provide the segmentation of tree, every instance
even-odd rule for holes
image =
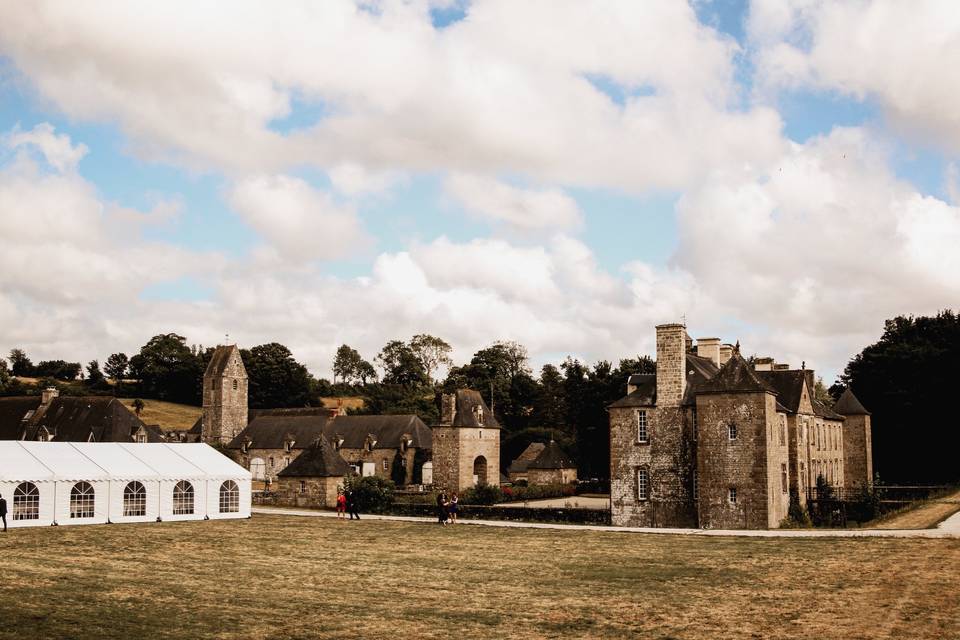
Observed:
[[[131,358],[130,369],[139,375],[141,394],[151,398],[196,405],[200,403],[203,366],[200,358],[187,346],[185,337],[172,333],[154,336],[140,350],[139,355]]]
[[[373,365],[362,358],[358,351],[343,343],[337,350],[333,365],[334,383],[338,376],[341,381],[350,384],[354,384],[358,381],[365,385],[368,380],[375,380],[377,376]]]
[[[831,407],[836,401],[839,396],[833,397],[830,390],[825,385],[822,377],[818,377],[815,383],[813,392],[816,399],[828,407]]]
[[[344,483],[344,490],[353,492],[353,497],[360,511],[377,513],[387,510],[393,502],[395,486],[392,481],[375,476],[360,477],[356,475],[346,476]]]
[[[64,381],[70,381],[75,380],[81,376],[83,368],[80,363],[73,363],[62,360],[51,360],[47,361],[42,361],[34,367],[33,374],[38,377],[48,377]]]
[[[110,355],[107,359],[104,366],[104,370],[107,376],[114,380],[117,384],[121,383],[125,376],[128,366],[128,358],[123,352]]]
[[[106,381],[105,380],[104,376],[100,369],[99,362],[96,360],[91,360],[87,366],[87,384],[91,386],[98,385]]]
[[[32,362],[23,350],[19,349],[11,349],[9,357],[11,365],[11,372],[13,376],[24,377],[29,377],[34,375],[34,366]]]
[[[428,380],[431,384],[434,379],[434,373],[440,366],[451,367],[452,363],[450,356],[452,349],[447,342],[437,337],[426,334],[417,334],[410,341],[409,346],[420,361],[427,374]]]
[[[852,358],[841,377],[842,384],[849,387],[872,416],[872,428],[874,467],[887,481],[910,483],[938,483],[960,481],[960,465],[956,465],[956,452],[960,450],[960,432],[950,404],[956,385],[956,364],[960,358],[960,316],[948,310],[931,317],[899,317],[886,321],[881,338]]]
[[[249,406],[254,409],[262,408],[300,407],[308,406],[312,395],[313,381],[305,366],[296,361],[288,348],[278,342],[255,346],[249,350],[240,350],[248,376],[248,390]]]
[[[429,376],[421,360],[409,345],[399,340],[391,340],[383,348],[376,358],[384,372],[383,379],[384,384],[395,384],[410,387],[422,386],[429,383]]]
[[[542,368],[531,420],[533,426],[564,429],[567,424],[567,406],[563,383],[563,376],[558,368],[552,364],[545,364]]]
[[[142,414],[141,413],[145,406],[145,402],[140,398],[136,398],[133,402],[133,405],[135,413],[138,417]]]

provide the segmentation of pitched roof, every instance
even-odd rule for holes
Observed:
[[[228,364],[234,352],[239,352],[237,345],[220,345],[215,348],[210,361],[204,373],[204,377],[212,376],[217,377],[223,375]]]
[[[715,378],[719,371],[719,369],[712,359],[688,352],[686,355],[686,381],[683,404],[687,405],[691,405],[695,403],[695,397],[709,380]]]
[[[249,437],[253,449],[282,449],[289,436],[294,441],[292,449],[305,449],[312,445],[321,434],[329,440],[343,438],[342,448],[353,449],[362,449],[368,436],[373,435],[376,440],[375,449],[399,448],[402,436],[407,435],[413,440],[412,447],[426,449],[432,448],[432,432],[416,415],[366,415],[329,417],[322,407],[313,412],[296,410],[272,410],[259,413],[226,447],[238,450]]]
[[[683,404],[693,404],[695,396],[707,381],[716,376],[719,370],[712,359],[687,352],[686,357],[686,383]],[[634,391],[608,406],[611,408],[647,407],[656,405],[656,374],[632,374],[628,380],[628,384],[637,387]]]
[[[549,444],[540,453],[535,460],[529,463],[528,469],[564,469],[577,468],[576,462],[562,450],[556,442],[551,440]]]
[[[529,444],[527,448],[515,459],[510,464],[508,471],[514,473],[525,473],[529,465],[547,446],[545,443],[538,442],[534,442]]]
[[[343,459],[326,438],[321,435],[314,441],[289,465],[279,472],[279,477],[339,477],[349,475],[350,467]]]
[[[493,413],[487,406],[479,392],[471,389],[457,389],[456,394],[456,412],[452,423],[453,427],[465,427],[499,429],[501,428]],[[475,408],[483,408],[483,418],[482,423],[477,420]]]
[[[842,420],[845,418],[836,412],[828,405],[820,401],[820,400],[812,396],[811,401],[815,415],[826,419],[835,420]]]
[[[22,438],[24,430],[27,426],[26,420],[28,415],[39,407],[41,400],[41,396],[0,397],[0,440],[18,440]]]
[[[792,414],[798,411],[805,379],[804,370],[772,370],[770,371],[755,371],[756,376],[773,390],[777,395],[778,402]]]
[[[770,392],[776,393],[761,381],[751,367],[735,349],[731,357],[713,378],[704,382],[696,393]]]
[[[103,396],[83,397],[55,397],[46,405],[42,405],[39,397],[0,398],[0,438],[9,439],[36,440],[43,430],[52,435],[54,441],[83,442],[91,439],[96,442],[132,442],[136,433],[143,429],[146,433],[148,442],[163,442],[164,438],[157,430],[148,428],[131,410],[115,398]],[[30,411],[34,412],[24,419]]]
[[[839,399],[834,406],[833,410],[842,415],[872,415],[865,408],[848,386],[841,395]]]
[[[638,374],[630,376],[628,384],[635,386],[636,389],[622,398],[609,405],[609,408],[644,407],[654,406],[656,402],[656,374]]]

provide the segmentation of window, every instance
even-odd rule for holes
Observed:
[[[644,410],[639,410],[636,412],[637,422],[637,443],[648,443],[648,431],[647,412]]]
[[[730,423],[728,426],[728,439],[731,441],[736,440],[738,433],[736,424]]]
[[[785,444],[786,424],[786,416],[781,414],[779,422],[779,443],[781,446]]]
[[[483,424],[483,409],[480,405],[476,405],[473,410],[477,423],[481,425]]]
[[[269,457],[269,466],[272,470],[274,467],[274,459],[273,457]]]
[[[731,486],[728,490],[728,500],[729,504],[734,505],[737,503],[737,489]]]
[[[799,488],[806,486],[807,485],[803,484],[808,482],[806,476],[805,464],[802,461],[799,466],[800,467],[800,471],[798,480]]]
[[[299,481],[300,488],[299,486],[299,492],[302,494],[306,492],[306,484],[304,480]]]
[[[219,509],[220,513],[235,513],[239,511],[239,489],[237,483],[231,480],[227,480],[220,486],[219,495]]]
[[[693,500],[698,502],[699,494],[699,489],[697,471],[693,469],[692,476],[692,486]]]
[[[284,459],[284,467],[285,469],[288,465],[289,466],[291,459],[288,455]]]
[[[385,472],[386,471],[389,469],[388,461],[385,459],[383,459],[382,464],[382,468]]]
[[[637,469],[637,499],[640,501],[646,501],[649,497],[649,473],[647,469]]]
[[[140,443],[146,443],[147,441],[147,437],[145,433],[141,432],[140,432],[136,434],[135,438],[135,442]]]
[[[70,497],[70,518],[90,518],[94,517],[94,512],[95,494],[94,489],[88,482],[78,482],[72,487]]]
[[[35,484],[28,482],[23,482],[16,487],[13,496],[13,503],[12,520],[34,520],[39,519],[39,491]]]
[[[146,516],[146,491],[144,485],[138,481],[128,482],[124,489],[123,498],[123,514],[125,517]]]
[[[238,388],[238,380],[234,379],[232,382],[232,386],[233,390],[237,390]]]
[[[211,380],[211,384],[210,386],[211,390],[216,390],[216,380],[214,379]]]
[[[291,450],[292,443],[289,439],[284,442],[284,448],[285,452],[290,452]]]
[[[782,493],[788,493],[788,483],[787,464],[781,464],[781,477]]]
[[[179,481],[173,489],[173,515],[189,515],[194,513],[194,489],[191,483],[187,481]]]

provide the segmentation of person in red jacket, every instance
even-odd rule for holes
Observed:
[[[336,510],[338,519],[345,519],[346,515],[346,498],[343,491],[338,491],[336,502]]]

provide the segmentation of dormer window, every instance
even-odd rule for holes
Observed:
[[[476,420],[478,424],[482,425],[484,420],[483,415],[483,408],[478,405],[474,407],[473,412],[475,416]]]
[[[333,442],[336,451],[340,451],[344,442],[344,438],[339,434],[337,434],[334,439]]]
[[[141,431],[142,432],[138,432],[135,436],[135,442],[138,443],[146,443],[147,441],[147,437],[145,433]]]
[[[367,438],[364,445],[364,449],[368,452],[372,452],[377,442],[376,438],[373,434],[369,434]]]
[[[289,453],[291,450],[294,443],[294,441],[289,439],[284,441],[284,448],[285,452]]]

